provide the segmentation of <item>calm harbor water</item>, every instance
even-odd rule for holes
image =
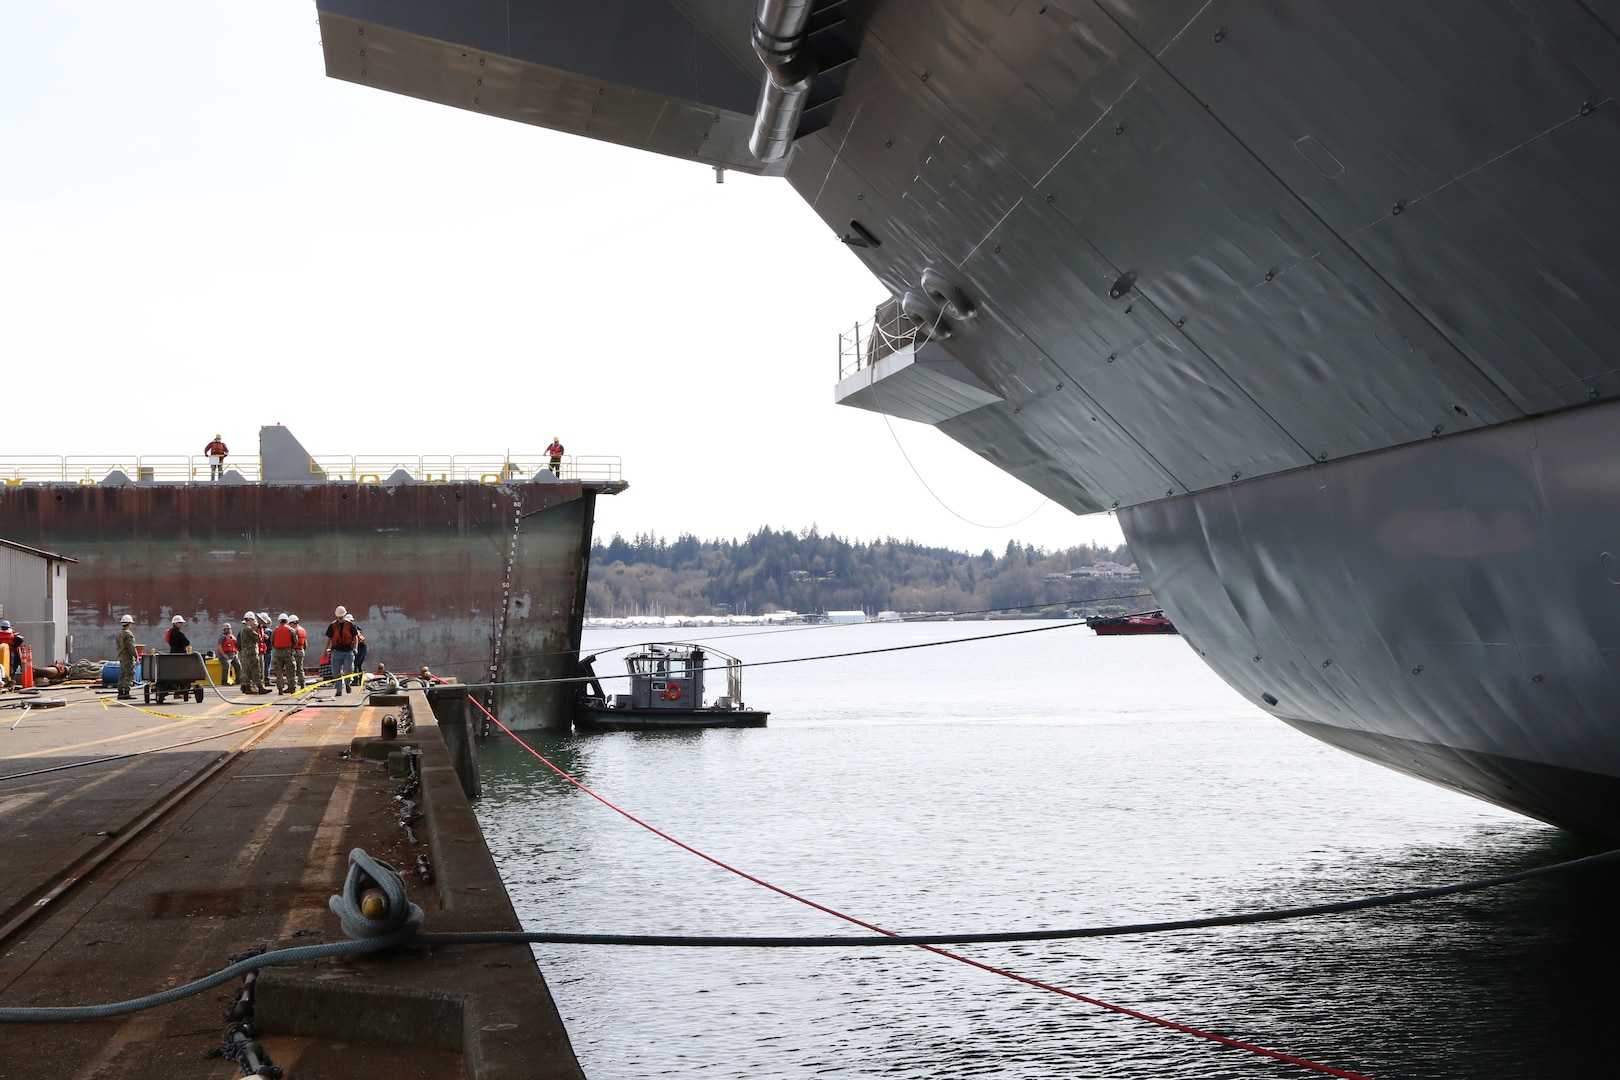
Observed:
[[[773,711],[765,730],[537,737],[534,746],[596,791],[677,838],[783,888],[898,932],[1060,928],[1306,904],[1455,881],[1594,853],[1592,843],[1333,751],[1268,718],[1223,685],[1178,637],[1104,639],[1067,625],[1047,633],[745,671],[747,703]],[[1617,873],[1577,873],[1470,897],[1279,924],[1090,941],[956,947],[964,955],[1097,998],[1381,1079],[1612,1076]],[[714,950],[542,946],[535,951],[591,1080],[831,1076],[897,1078],[1282,1077],[1315,1075],[997,977],[916,949]],[[478,814],[526,927],[583,932],[819,934],[864,932],[729,874],[611,813],[497,734],[481,747],[486,792]],[[784,632],[678,630],[756,662],[1006,632],[1046,624],[961,623],[822,627]],[[645,630],[590,630],[587,650],[650,640]],[[597,669],[623,670],[614,652]]]

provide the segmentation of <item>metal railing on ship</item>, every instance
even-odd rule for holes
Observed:
[[[310,458],[311,480],[324,472],[328,482],[385,483],[401,469],[417,483],[481,482],[496,483],[533,479],[541,471],[550,469],[549,457],[542,455],[502,455],[367,455]],[[95,485],[121,477],[131,482],[148,483],[209,482],[212,464],[205,456],[159,455],[120,457],[33,455],[29,456],[0,456],[0,483],[10,486],[32,483]],[[560,464],[561,479],[612,482],[622,480],[622,461],[615,455],[567,455]],[[263,479],[259,458],[228,458],[224,468],[251,483]]]
[[[878,306],[872,319],[856,324],[850,333],[841,333],[839,339],[839,381],[914,343],[918,330],[916,323],[903,311],[899,300],[891,298]]]
[[[358,455],[350,457],[311,457],[309,470],[314,477],[324,472],[329,482],[384,483],[401,470],[419,483],[473,482],[498,483],[531,479],[550,469],[550,460],[545,455],[397,456]],[[564,455],[557,473],[561,479],[587,481],[618,481],[622,479],[622,462],[618,456],[596,455]]]

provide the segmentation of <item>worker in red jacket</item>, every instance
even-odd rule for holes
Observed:
[[[210,473],[212,481],[218,481],[222,477],[224,461],[228,453],[228,448],[221,438],[220,434],[216,434],[213,440],[204,447],[204,454],[210,458]]]
[[[293,630],[296,638],[293,651],[294,671],[298,688],[303,689],[306,685],[305,662],[307,646],[307,632],[300,622],[298,614],[289,614],[289,625]]]
[[[278,624],[272,632],[272,643],[274,666],[274,678],[278,692],[284,695],[292,693],[297,688],[293,665],[293,652],[297,640],[296,631],[291,627],[288,613],[281,613]]]

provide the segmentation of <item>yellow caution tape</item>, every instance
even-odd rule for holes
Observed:
[[[340,678],[354,678],[353,673],[343,676],[315,682],[290,694],[281,696],[275,700],[224,713],[211,713],[200,716],[193,714],[175,714],[134,705],[128,702],[115,700],[104,696],[99,699],[106,710],[110,702],[151,716],[176,720],[214,720],[246,715],[263,709],[291,703],[291,699],[330,684],[338,682]],[[210,683],[210,687],[219,689]]]

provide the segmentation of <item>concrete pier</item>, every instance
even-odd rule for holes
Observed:
[[[2,1006],[94,1004],[133,998],[184,983],[225,966],[231,957],[262,946],[272,949],[344,939],[326,898],[341,890],[350,848],[358,847],[402,870],[430,930],[517,929],[517,918],[485,846],[433,708],[420,690],[404,695],[416,728],[383,753],[349,757],[352,742],[378,735],[383,716],[402,714],[397,697],[385,705],[292,702],[262,706],[219,698],[156,709],[122,707],[85,686],[45,692],[67,703],[58,709],[0,710],[0,995]],[[257,1036],[274,1063],[294,1077],[581,1077],[554,1003],[526,945],[419,950],[264,970],[255,986]],[[202,1057],[223,1040],[226,1011],[237,982],[166,1006],[101,1022],[0,1024],[0,1080],[135,1075],[218,1078],[237,1074],[234,1064]],[[418,784],[406,794],[423,816],[400,824],[409,776],[389,774],[417,765]],[[454,726],[455,694],[439,704]],[[424,855],[430,883],[416,871]],[[77,764],[128,753],[122,760]]]

